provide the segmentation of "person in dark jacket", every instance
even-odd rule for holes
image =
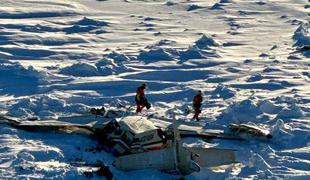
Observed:
[[[193,119],[197,119],[195,120],[199,121],[199,115],[201,112],[201,104],[203,99],[202,95],[202,91],[199,90],[199,92],[198,90],[196,96],[194,96],[193,101],[193,108],[195,112],[194,113]]]
[[[146,85],[144,82],[142,85],[137,88],[136,92],[135,101],[137,106],[136,110],[137,114],[138,112],[142,112],[141,111],[145,106],[148,110],[151,106],[146,97],[145,96],[144,89],[145,91]]]

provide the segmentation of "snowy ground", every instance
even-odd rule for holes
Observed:
[[[310,0],[304,0],[160,0],[56,0],[49,2],[42,0],[0,0],[0,113],[21,117],[37,117],[43,119],[82,114],[94,106],[116,107],[117,102],[134,105],[133,97],[137,86],[144,82],[148,83],[147,96],[154,106],[148,113],[169,117],[174,106],[178,107],[175,111],[180,122],[188,122],[192,115],[183,112],[191,106],[191,99],[198,89],[203,90],[205,99],[203,105],[202,120],[197,124],[208,127],[221,127],[232,122],[252,122],[270,129],[275,137],[271,141],[223,142],[212,142],[217,146],[223,146],[237,149],[238,160],[241,164],[238,168],[220,172],[214,172],[206,169],[186,177],[188,179],[309,179],[310,175],[310,52]],[[47,133],[41,134],[20,131],[1,124],[0,129],[0,179],[86,179],[82,174],[84,170],[71,164],[78,160],[92,163],[100,160],[111,166],[114,157],[107,153],[94,151],[95,142],[83,136]],[[144,170],[133,172],[123,172],[111,167],[116,179],[174,179],[178,177],[153,170]],[[206,142],[190,139],[187,143],[203,146]]]

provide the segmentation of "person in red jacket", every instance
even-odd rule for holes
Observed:
[[[137,107],[136,110],[137,114],[138,112],[142,112],[141,111],[145,106],[148,110],[151,106],[146,97],[145,96],[144,89],[145,91],[146,85],[144,82],[140,87],[137,88],[136,93],[135,99]]]
[[[198,90],[200,91],[197,91],[197,95],[195,97],[194,95],[193,102],[193,107],[195,112],[194,113],[193,119],[197,119],[195,120],[199,121],[199,115],[201,112],[201,104],[203,99],[202,95],[202,91]]]

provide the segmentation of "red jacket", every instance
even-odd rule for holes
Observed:
[[[198,94],[194,97],[193,102],[193,104],[196,105],[201,105],[203,99],[201,95],[199,94]]]

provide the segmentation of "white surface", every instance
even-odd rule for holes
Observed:
[[[309,36],[300,23],[309,21],[309,0],[265,0],[261,1],[245,0],[199,0],[195,1],[179,0],[109,0],[105,1],[87,0],[55,0],[51,2],[40,0],[0,0],[0,112],[22,117],[38,116],[42,119],[84,114],[91,107],[105,104],[107,108],[117,108],[119,101],[134,112],[134,96],[136,88],[142,83],[147,82],[146,94],[153,107],[147,113],[170,118],[173,110],[180,124],[193,124],[209,128],[222,128],[232,122],[246,123],[251,122],[272,130],[274,138],[270,142],[255,141],[237,143],[224,141],[212,142],[212,146],[237,149],[237,159],[242,165],[230,171],[215,172],[207,169],[186,177],[188,179],[283,179],[309,179],[310,174],[309,135],[310,130],[309,51],[299,50],[306,42]],[[53,134],[31,133],[17,130],[0,125],[0,179],[21,179],[25,178],[54,179],[86,179],[81,174],[81,169],[70,165],[70,162],[79,160],[91,163],[101,160],[110,166],[114,158],[111,154],[100,152],[90,152],[97,144],[85,137]],[[177,179],[176,176],[150,170],[123,172],[111,167],[117,179]],[[203,109],[200,122],[191,121],[193,114],[184,113],[191,107],[192,99],[197,90],[202,90],[204,94]],[[205,147],[210,144],[197,139],[185,139],[187,145]]]

